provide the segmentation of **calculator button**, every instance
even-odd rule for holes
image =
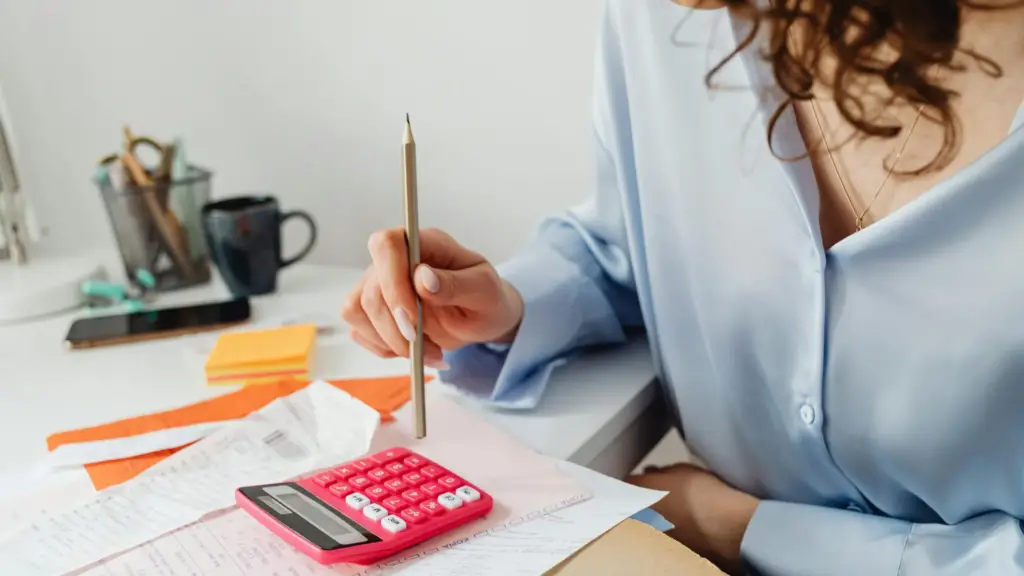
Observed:
[[[363,508],[363,514],[368,518],[375,521],[383,518],[388,515],[389,512],[383,506],[376,504],[371,504]]]
[[[410,470],[403,464],[399,462],[393,462],[385,466],[385,469],[395,475],[400,476]]]
[[[366,476],[378,482],[382,482],[387,479],[391,477],[391,474],[385,470],[380,468],[375,468],[366,473]]]
[[[334,468],[331,472],[341,479],[345,479],[354,475],[358,473],[358,470],[353,467],[349,465]]]
[[[421,503],[419,507],[432,516],[437,516],[442,514],[445,512],[445,508],[440,505],[437,501],[433,500],[429,500]]]
[[[419,486],[419,490],[431,497],[435,497],[438,496],[446,491],[446,488],[440,485],[433,482],[429,482]]]
[[[460,498],[450,493],[445,493],[437,498],[437,502],[442,506],[449,510],[453,510],[462,506],[463,502]]]
[[[455,491],[455,495],[464,501],[469,502],[473,502],[479,500],[480,496],[479,492],[472,488],[468,486],[462,486]]]
[[[370,469],[378,467],[379,463],[378,463],[371,458],[366,458],[358,460],[351,463],[351,466],[355,468],[356,470],[365,472]]]
[[[397,516],[393,515],[390,515],[381,520],[381,524],[383,528],[392,533],[397,533],[405,530],[407,526],[406,522]]]
[[[348,506],[357,510],[361,509],[371,503],[367,497],[360,493],[355,492],[348,495],[345,501]]]
[[[400,479],[395,478],[384,482],[384,487],[393,493],[398,494],[409,487]]]
[[[313,482],[318,485],[322,487],[328,487],[333,484],[339,481],[339,478],[330,472],[325,472],[316,475],[312,477]]]
[[[434,479],[438,478],[447,474],[447,471],[440,467],[435,465],[430,465],[421,469],[420,473],[429,478]]]
[[[409,451],[403,448],[392,448],[378,453],[373,456],[373,459],[380,463],[385,464],[393,461],[398,460],[410,455]]]
[[[392,496],[385,499],[379,504],[392,513],[402,510],[408,506],[408,502],[397,496]]]
[[[349,484],[355,489],[360,490],[372,484],[370,480],[363,476],[355,476],[348,480]]]
[[[379,501],[390,496],[390,492],[385,489],[381,486],[377,485],[374,485],[367,488],[363,491],[366,496],[375,501]]]
[[[411,472],[401,476],[409,485],[417,486],[425,481],[426,477],[417,472]]]
[[[449,475],[438,480],[437,482],[441,485],[446,487],[451,490],[455,489],[464,483],[457,477]]]
[[[425,522],[428,518],[427,514],[418,508],[407,508],[400,513],[400,515],[406,522],[416,524]]]
[[[407,466],[411,468],[419,468],[429,464],[429,461],[419,456],[413,455],[406,457],[402,462]]]
[[[335,496],[341,498],[345,497],[354,490],[348,485],[344,483],[336,483],[330,486],[329,491]]]
[[[410,489],[412,490],[407,490],[401,494],[402,498],[413,504],[417,504],[426,498],[420,490]]]

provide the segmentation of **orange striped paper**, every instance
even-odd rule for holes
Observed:
[[[168,428],[239,419],[265,406],[277,398],[291,394],[309,385],[309,380],[292,380],[246,387],[239,390],[210,399],[167,411],[149,414],[91,427],[57,433],[47,438],[48,449],[52,451],[62,445],[83,442],[106,440],[148,433]],[[333,385],[345,391],[380,412],[383,423],[393,420],[391,413],[410,400],[410,381],[409,376],[328,381]],[[124,459],[94,463],[84,466],[97,490],[121,483],[130,479],[181,449],[175,448]]]

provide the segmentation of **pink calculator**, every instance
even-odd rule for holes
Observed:
[[[240,488],[236,492],[236,502],[262,524],[296,548],[323,565],[344,562],[368,564],[392,555],[432,537],[442,534],[488,513],[494,504],[492,498],[476,486],[438,464],[404,448],[393,448],[339,466],[303,480]]]

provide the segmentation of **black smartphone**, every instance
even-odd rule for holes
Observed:
[[[227,301],[182,307],[143,311],[120,315],[100,316],[79,319],[73,322],[65,339],[66,345],[72,349],[89,348],[164,338],[225,328],[246,322],[250,319],[251,312],[249,300],[243,297]]]

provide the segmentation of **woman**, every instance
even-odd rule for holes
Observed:
[[[673,536],[730,571],[766,574],[1004,574],[1024,571],[1024,441],[1024,189],[1024,135],[1016,120],[1024,91],[1024,8],[989,8],[964,0],[823,0],[725,1],[725,5],[690,8],[662,0],[609,0],[605,6],[597,62],[594,125],[597,189],[587,205],[547,220],[532,245],[499,269],[438,230],[423,233],[423,262],[410,283],[401,230],[381,231],[370,239],[373,264],[343,309],[357,342],[381,356],[406,355],[415,292],[423,299],[430,360],[453,383],[505,406],[531,407],[554,367],[584,346],[621,342],[630,328],[643,327],[687,444],[708,466],[708,472],[682,464],[634,480],[673,491],[658,508],[676,527]]]

